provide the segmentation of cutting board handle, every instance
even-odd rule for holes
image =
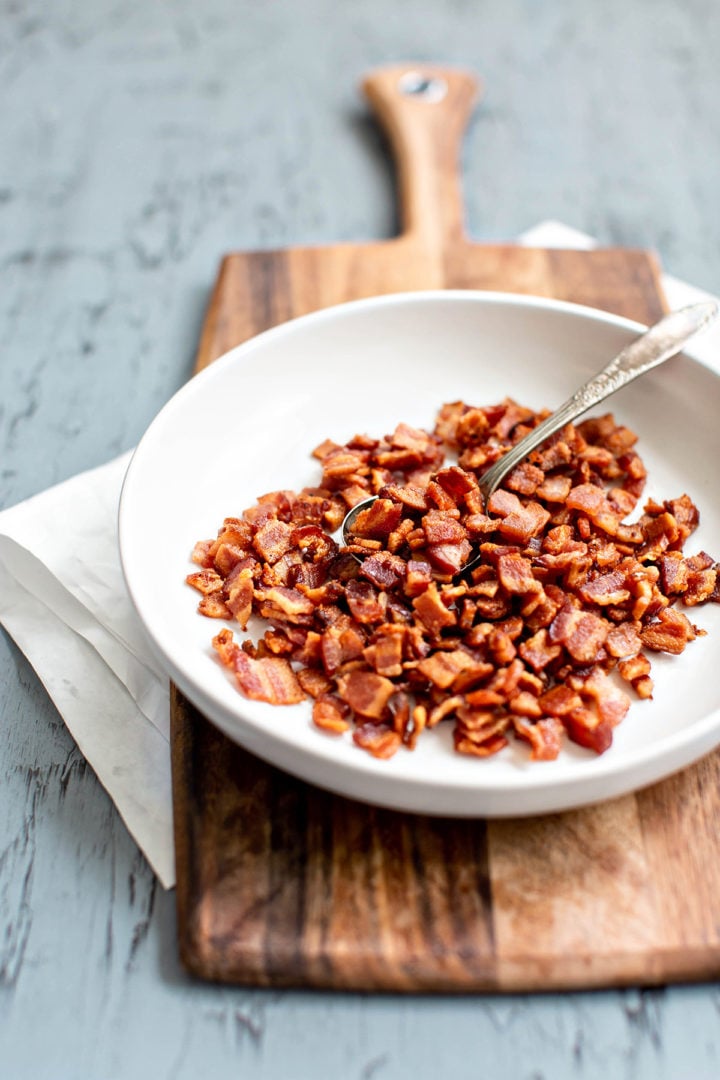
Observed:
[[[442,250],[449,240],[456,240],[464,236],[464,212],[460,180],[460,152],[463,135],[480,90],[479,80],[469,72],[423,63],[410,63],[373,70],[364,78],[362,88],[390,141],[396,161],[403,235],[418,237],[426,249]]]

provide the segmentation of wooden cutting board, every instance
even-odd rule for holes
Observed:
[[[196,976],[234,983],[412,991],[537,990],[715,978],[720,970],[720,753],[651,789],[587,809],[539,818],[507,821],[461,821],[421,817],[372,808],[320,791],[265,764],[227,740],[173,688],[172,735],[179,942],[183,963]],[[398,165],[403,232],[385,242],[229,255],[223,259],[202,335],[196,367],[202,368],[233,346],[276,323],[327,305],[374,294],[437,287],[495,289],[564,298],[650,322],[663,311],[657,264],[647,252],[616,249],[577,252],[470,243],[465,234],[457,170],[461,140],[478,88],[473,76],[424,65],[374,71],[363,88],[390,141]]]

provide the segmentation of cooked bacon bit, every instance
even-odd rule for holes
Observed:
[[[497,567],[498,579],[505,590],[511,594],[525,595],[529,593],[538,593],[542,591],[542,586],[534,577],[531,561],[513,552],[498,556]]]
[[[609,623],[591,612],[583,612],[568,602],[558,613],[549,628],[549,639],[554,644],[562,644],[573,659],[583,664],[593,662],[596,658],[599,650],[604,644],[609,631]]]
[[[519,646],[519,653],[523,660],[535,671],[541,671],[555,660],[559,658],[562,652],[561,646],[557,644],[548,645],[548,630],[543,627],[534,635]]]
[[[498,488],[491,496],[488,502],[488,508],[491,513],[499,515],[502,519],[497,526],[500,533],[511,542],[527,544],[532,537],[540,533],[550,518],[550,513],[537,502],[529,502],[524,506],[515,494]]]
[[[362,576],[381,589],[393,589],[401,585],[407,573],[407,565],[401,558],[390,553],[382,551],[375,555],[370,556],[363,561],[360,571]]]
[[[451,497],[458,504],[465,500],[470,493],[478,493],[478,481],[474,475],[457,466],[441,469],[436,475],[436,481]]]
[[[369,671],[356,670],[342,676],[337,679],[338,694],[342,700],[346,702],[354,712],[365,718],[377,720],[382,720],[390,696],[395,692],[395,686],[388,678]]]
[[[415,746],[424,729],[450,722],[456,751],[484,758],[501,751],[511,736],[529,743],[532,760],[553,760],[566,737],[600,754],[611,745],[613,728],[625,717],[631,699],[608,676],[614,668],[640,700],[653,695],[650,663],[643,649],[678,654],[701,632],[672,603],[690,606],[720,602],[720,564],[705,551],[686,558],[682,548],[700,520],[690,496],[664,501],[647,500],[639,521],[627,524],[647,477],[632,434],[609,415],[566,427],[518,467],[484,505],[478,476],[544,417],[507,400],[481,409],[458,401],[441,407],[434,435],[403,423],[382,439],[357,434],[343,445],[328,440],[313,451],[323,470],[319,487],[268,492],[238,518],[225,518],[215,540],[199,541],[191,556],[198,569],[186,579],[201,595],[199,610],[206,616],[236,621],[244,630],[252,613],[270,623],[258,641],[237,644],[228,628],[212,640],[223,664],[235,674],[240,691],[254,700],[286,704],[312,697],[314,725],[334,735],[351,730],[355,743],[380,759]],[[379,498],[359,515],[352,545],[341,551],[329,533],[339,528],[347,509],[372,494]],[[458,465],[444,465],[441,440],[458,450]],[[460,575],[475,547],[480,563]]]
[[[423,705],[416,705],[412,710],[410,723],[406,729],[403,740],[409,749],[414,749],[420,735],[427,725],[427,708]]]
[[[394,755],[402,744],[401,736],[391,729],[383,725],[365,723],[356,728],[353,734],[353,741],[360,747],[366,750],[374,757],[381,759],[388,759]]]
[[[369,582],[355,579],[348,582],[345,593],[350,613],[357,622],[363,624],[370,624],[383,622],[386,616],[387,602],[387,597],[381,593]]]
[[[444,604],[436,585],[433,581],[426,590],[413,600],[412,605],[420,619],[433,637],[438,637],[444,628],[455,626],[457,622],[457,615]]]
[[[257,593],[260,603],[260,614],[271,619],[286,619],[290,621],[302,621],[303,617],[313,615],[315,610],[313,603],[297,589],[280,586],[276,586]]]
[[[695,570],[689,571],[687,587],[683,595],[683,602],[688,606],[695,606],[714,598],[717,586],[718,570],[714,567],[710,569]]]
[[[505,481],[505,487],[511,491],[528,496],[535,494],[539,486],[543,484],[545,477],[543,470],[525,461],[516,467]]]
[[[194,547],[191,556],[193,562],[203,567],[208,568],[212,567],[213,563],[213,557],[211,551],[215,541],[207,540],[197,542]]]
[[[543,474],[544,478],[543,482],[536,488],[535,494],[544,501],[553,504],[564,504],[566,501],[572,486],[572,482],[571,478],[559,475],[547,477]]]
[[[228,619],[232,617],[232,614],[224,601],[215,594],[211,594],[202,597],[198,605],[198,612],[206,617],[215,618]]]
[[[253,540],[253,545],[258,555],[268,563],[273,564],[291,548],[291,538],[295,530],[294,525],[275,519],[270,519],[257,532]]]
[[[489,422],[486,414],[481,409],[468,409],[458,422],[455,431],[454,438],[460,446],[471,445],[480,441],[488,430]]]
[[[428,508],[428,502],[424,489],[413,485],[388,484],[378,491],[379,497],[401,503],[410,510],[425,512]]]
[[[579,587],[578,592],[582,599],[591,604],[596,604],[600,606],[621,604],[629,598],[631,594],[625,586],[625,575],[620,571],[613,571],[606,574],[599,575],[589,580]]]
[[[402,514],[402,506],[387,499],[379,498],[367,508],[358,513],[350,529],[351,534],[357,537],[381,540],[387,538],[393,530],[397,528]]]
[[[372,644],[363,649],[363,654],[368,663],[378,674],[392,678],[402,675],[402,661],[405,636],[404,627],[388,624],[379,630]]]
[[[312,697],[317,699],[322,695],[329,695],[333,688],[333,681],[316,668],[301,668],[296,674],[299,683],[305,693]]]
[[[611,628],[605,641],[604,647],[610,656],[617,658],[621,658],[635,655],[640,650],[642,643],[636,625],[630,622],[625,622]]]
[[[245,629],[252,610],[254,595],[254,589],[253,572],[251,567],[245,567],[232,574],[226,579],[225,586],[227,607],[240,625],[241,629]]]
[[[671,608],[665,608],[658,612],[657,619],[644,627],[640,634],[641,639],[644,646],[654,651],[661,651],[677,655],[683,652],[688,642],[694,640],[697,635],[694,627],[683,613]]]
[[[413,597],[419,595],[427,589],[432,582],[432,569],[429,563],[418,560],[410,559],[407,564],[407,578],[404,591],[408,597]]]
[[[682,557],[682,553],[678,551],[671,551],[661,557],[660,562],[661,579],[663,584],[663,591],[666,596],[681,596],[688,588],[688,580],[689,570],[687,561]]]
[[[232,631],[222,630],[212,642],[223,663],[233,670],[243,694],[250,699],[277,705],[295,704],[305,699],[305,695],[289,662],[285,658],[268,657],[260,659],[253,659],[234,643]]]
[[[618,672],[625,681],[633,683],[640,678],[649,675],[651,669],[650,660],[643,654],[641,653],[633,657],[620,661],[618,665]]]
[[[421,526],[425,534],[426,542],[431,545],[438,544],[458,544],[467,538],[467,530],[456,520],[447,514],[433,509],[422,518]]]
[[[536,761],[547,761],[554,760],[558,757],[562,744],[563,724],[553,717],[547,717],[532,723],[523,718],[517,717],[513,720],[515,730],[519,736],[531,744],[531,760]]]
[[[471,655],[463,650],[457,649],[450,651],[437,651],[421,661],[417,668],[426,678],[436,686],[443,690],[452,686],[457,676],[475,665],[475,661]]]
[[[539,719],[543,714],[537,697],[529,691],[521,691],[509,701],[509,708],[513,714],[534,719]]]
[[[423,726],[430,728],[435,726],[443,720],[455,714],[457,710],[465,705],[466,699],[462,694],[456,694],[445,698],[426,715]]]
[[[588,708],[581,706],[571,712],[568,716],[563,718],[563,722],[571,740],[584,747],[591,749],[600,754],[606,751],[612,745],[612,726],[606,721],[602,720],[597,712]]]
[[[543,714],[562,718],[568,716],[576,709],[581,707],[582,703],[581,699],[577,693],[564,684],[559,684],[541,695],[538,702]]]
[[[599,667],[594,667],[588,676],[571,675],[568,680],[570,686],[578,691],[583,698],[591,702],[601,720],[614,728],[624,718],[630,705],[630,700],[623,690],[616,686],[607,674]]]
[[[365,642],[361,634],[351,627],[343,627],[335,625],[327,628],[321,636],[319,644],[319,652],[324,669],[327,675],[334,676],[344,664],[361,656],[364,648]]]
[[[206,569],[186,576],[186,582],[205,596],[207,596],[217,593],[222,592],[224,580],[219,573],[212,569]]]
[[[350,711],[345,704],[336,697],[324,691],[313,703],[312,716],[314,724],[321,729],[332,734],[342,734],[350,728],[349,717]]]

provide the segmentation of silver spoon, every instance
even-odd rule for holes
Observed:
[[[548,438],[631,381],[677,354],[689,339],[713,321],[720,311],[718,304],[712,300],[702,302],[679,309],[667,315],[627,346],[605,367],[577,390],[568,400],[530,432],[496,462],[477,480],[486,501],[511,471]],[[347,545],[353,538],[350,530],[359,512],[374,503],[379,496],[372,496],[360,502],[347,513],[342,525],[342,542]],[[465,564],[459,572],[463,573],[480,561],[478,555]],[[362,562],[364,555],[353,553],[356,559]]]

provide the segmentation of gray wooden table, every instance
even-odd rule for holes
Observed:
[[[470,232],[479,239],[510,238],[543,218],[559,218],[610,243],[656,247],[668,271],[720,293],[720,7],[712,0],[578,0],[573,4],[511,0],[440,0],[423,4],[384,0],[204,0],[146,4],[133,0],[8,0],[0,8],[0,506],[6,506],[133,446],[156,411],[188,376],[210,282],[224,250],[379,237],[394,232],[393,181],[383,147],[356,94],[356,80],[370,66],[410,58],[462,64],[484,75],[488,92],[467,139],[464,165]],[[434,1077],[715,1079],[720,1073],[720,990],[717,985],[536,997],[413,998],[218,989],[189,982],[176,961],[173,895],[161,890],[13,641],[0,633],[0,1074],[4,1079],[251,1077],[255,1080]]]

